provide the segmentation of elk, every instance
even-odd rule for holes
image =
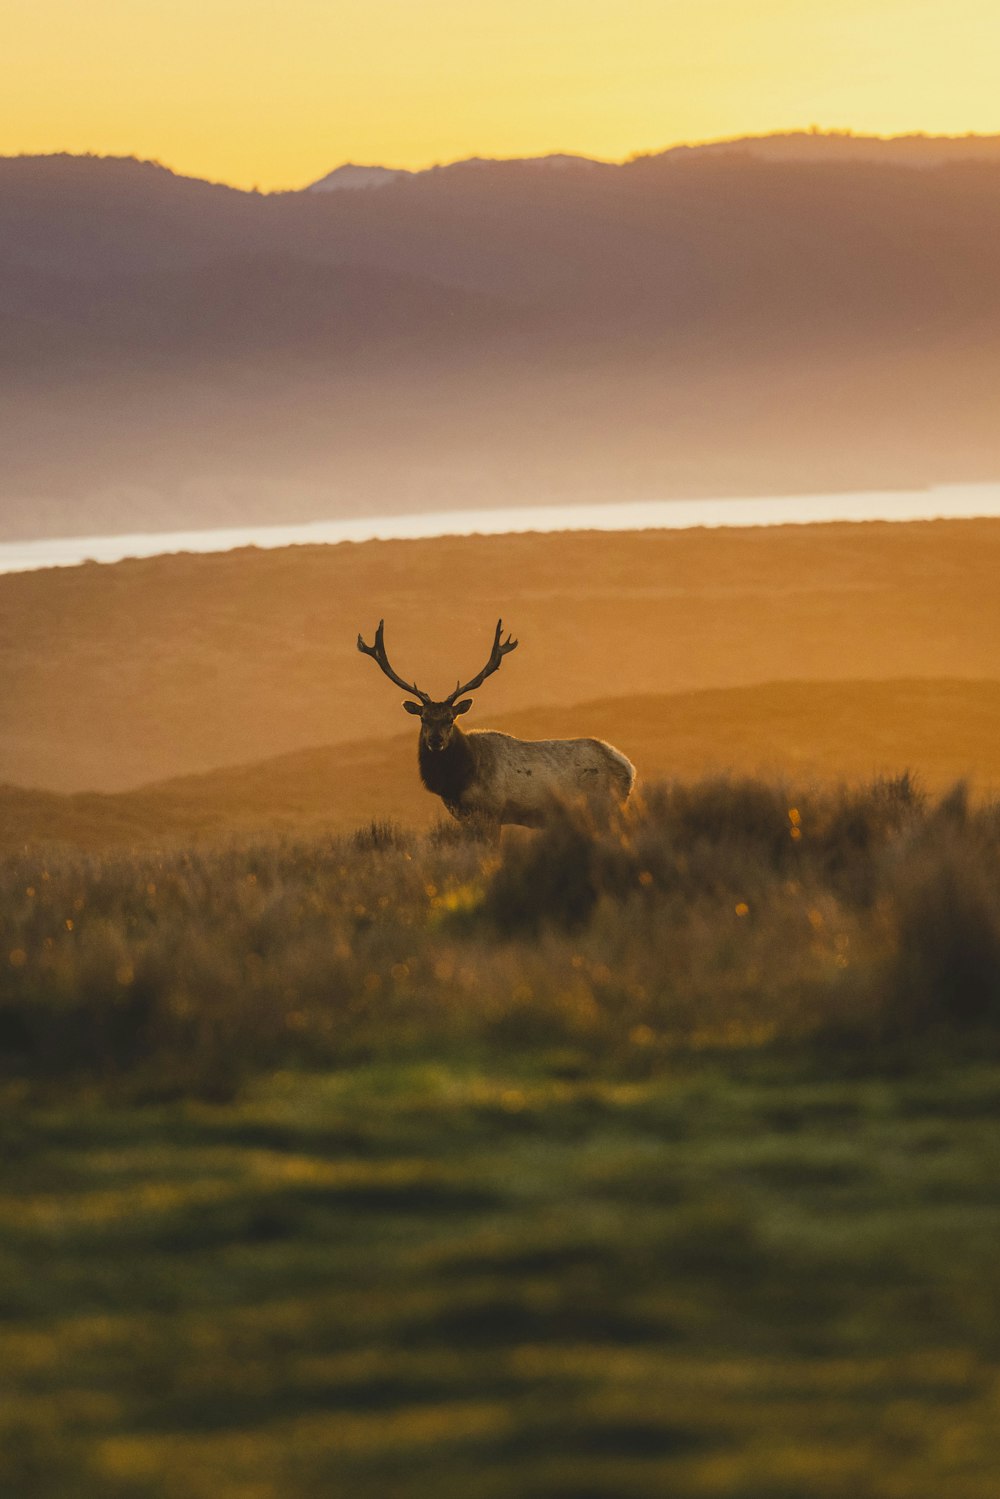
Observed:
[[[504,657],[516,648],[519,641],[503,636],[502,620],[497,622],[492,649],[485,666],[471,680],[461,683],[444,700],[434,700],[414,683],[406,682],[391,668],[384,645],[384,620],[380,620],[372,646],[358,636],[357,650],[373,658],[383,673],[414,700],[404,700],[403,710],[421,719],[418,753],[420,777],[426,790],[440,797],[451,816],[484,835],[497,837],[504,823],[539,828],[560,805],[582,801],[598,810],[625,804],[635,781],[635,768],[623,754],[605,742],[591,738],[526,741],[495,730],[463,730],[456,721],[472,707],[472,699],[462,695],[476,689],[501,666]]]

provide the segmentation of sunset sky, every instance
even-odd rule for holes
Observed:
[[[879,134],[1000,132],[1000,6],[993,0],[512,0],[253,0],[4,0],[0,154],[84,151],[155,158],[181,172],[266,190],[303,186],[346,160],[418,167],[471,155],[510,156],[569,151],[613,159],[682,142],[817,125]]]

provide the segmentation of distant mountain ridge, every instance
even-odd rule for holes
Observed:
[[[356,189],[259,194],[179,176],[156,164],[91,157],[0,158],[0,418],[5,430],[0,536],[17,537],[158,530],[515,503],[902,487],[1000,478],[995,396],[1000,375],[1000,138],[879,140],[805,134],[677,149],[617,165],[557,156],[526,161],[466,161]]]
[[[250,197],[285,197],[294,192],[311,193],[386,186],[395,181],[419,179],[470,168],[598,168],[608,171],[626,170],[635,163],[737,154],[771,161],[834,162],[865,161],[924,167],[950,162],[1000,160],[1000,134],[934,135],[916,132],[897,136],[866,135],[847,130],[800,130],[677,144],[658,151],[639,152],[619,163],[576,153],[557,152],[531,157],[467,157],[418,169],[346,162],[301,189],[279,190],[264,194],[185,174],[156,161],[130,156],[62,152],[43,155],[0,155],[0,172],[10,164],[60,167],[75,163],[84,167],[141,168],[182,182]]]
[[[1000,135],[937,136],[915,133],[894,137],[869,136],[848,131],[813,131],[779,132],[672,146],[660,152],[640,153],[649,160],[686,155],[716,155],[735,151],[773,161],[879,161],[924,168],[950,160],[1000,160]],[[302,190],[309,192],[372,188],[445,170],[450,166],[485,165],[514,161],[519,165],[556,168],[567,167],[613,167],[619,164],[572,153],[554,153],[530,158],[464,158],[450,164],[417,170],[345,163]]]
[[[392,182],[420,177],[429,172],[447,171],[449,167],[490,166],[501,162],[542,169],[557,170],[612,165],[593,158],[567,153],[555,153],[545,156],[525,158],[464,158],[448,165],[416,170],[350,163],[345,163],[303,190],[309,192],[323,192],[340,190],[369,189],[388,185]]]
[[[304,190],[312,192],[365,189],[386,185],[390,182],[403,178],[413,177],[415,173],[402,169],[392,169],[381,166],[368,166],[351,163],[345,163],[310,185]]]
[[[927,166],[962,160],[1000,160],[1000,134],[986,135],[967,134],[955,136],[914,133],[888,137],[862,134],[847,130],[822,131],[814,129],[806,131],[777,132],[761,135],[678,145],[658,154],[666,156],[715,155],[736,151],[775,161],[883,161],[898,165]]]

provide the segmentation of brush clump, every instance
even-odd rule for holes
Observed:
[[[971,805],[963,787],[932,802],[907,777],[844,788],[718,777],[696,783],[653,785],[627,813],[601,818],[568,806],[539,834],[513,834],[497,847],[451,827],[420,836],[392,823],[374,821],[351,836],[90,854],[42,845],[0,861],[0,1055],[5,1075],[39,1082],[72,1079],[142,1094],[228,1096],[247,1078],[278,1066],[319,1066],[473,1045],[560,1046],[629,1072],[654,1067],[680,1050],[787,1044],[895,1044],[931,1034],[996,1038],[1000,1005],[1000,804]]]

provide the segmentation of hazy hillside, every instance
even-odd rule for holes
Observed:
[[[1000,787],[1000,682],[912,681],[785,683],[693,693],[613,699],[492,716],[491,725],[526,738],[601,736],[624,748],[640,769],[640,784],[677,777],[690,782],[713,772],[785,774],[801,785],[809,776],[835,783],[910,772],[924,788],[939,789],[972,776],[976,793],[995,793]],[[413,730],[390,737],[324,746],[121,792],[63,794],[0,786],[0,848],[16,849],[39,839],[66,842],[90,848],[269,831],[350,833],[369,820],[395,820],[418,828],[446,818],[441,803],[420,786]]]
[[[1000,463],[993,397],[1000,368],[1000,160],[968,160],[969,142],[874,144],[805,136],[541,172],[537,163],[469,162],[397,179],[375,189],[263,196],[181,178],[146,162],[65,157],[0,159],[0,367],[7,432],[0,535],[50,534],[574,498],[886,486],[996,477]],[[917,150],[941,155],[933,171],[905,166]]]
[[[471,726],[508,722],[511,714],[538,709],[535,732],[554,733],[543,713],[597,699],[669,694],[788,681],[871,681],[922,678],[991,681],[1000,658],[1000,521],[816,526],[752,530],[476,537],[163,558],[0,577],[0,666],[8,708],[0,734],[0,781],[65,790],[113,790],[313,747],[414,733],[400,706],[401,695],[354,646],[359,630],[369,634],[383,615],[390,657],[398,670],[432,692],[444,692],[485,661],[494,622],[501,614],[520,639],[520,648],[476,696]],[[916,714],[897,725],[901,758],[922,728]],[[669,719],[661,727],[665,755],[675,742]],[[575,732],[605,732],[582,721]]]

